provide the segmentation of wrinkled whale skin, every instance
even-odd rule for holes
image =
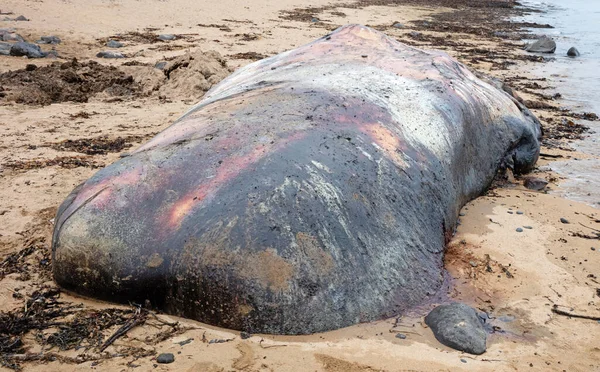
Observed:
[[[366,26],[349,25],[307,45],[243,67],[209,91],[204,99],[176,122],[134,152],[103,169],[73,191],[58,209],[53,239],[53,273],[58,285],[81,294],[117,302],[146,302],[165,312],[232,329],[273,334],[306,334],[334,329],[398,314],[427,300],[440,288],[443,278],[443,251],[453,232],[460,207],[488,188],[500,166],[508,164],[517,172],[529,171],[539,156],[540,123],[512,97],[475,77],[470,71],[444,53],[420,50],[398,42]]]

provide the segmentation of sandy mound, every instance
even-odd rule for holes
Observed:
[[[102,65],[94,61],[80,62],[75,60],[64,63],[56,62],[50,65],[38,68],[31,64],[25,69],[7,72],[0,75],[0,98],[18,103],[36,105],[47,105],[53,103],[69,101],[78,102],[87,102],[90,97],[103,91],[110,96],[127,96],[135,94],[139,89],[132,76],[126,74],[115,67]]]

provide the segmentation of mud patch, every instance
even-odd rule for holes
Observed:
[[[50,65],[33,69],[23,69],[4,73],[0,75],[0,98],[19,103],[33,105],[47,105],[53,103],[70,101],[75,102],[86,102],[93,96],[101,92],[113,97],[133,96],[140,91],[132,76],[127,74],[112,66],[105,66],[93,61],[85,62],[79,62],[75,59],[69,62],[61,63],[56,62]]]

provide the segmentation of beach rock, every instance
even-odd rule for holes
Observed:
[[[486,340],[487,336],[483,324],[476,311],[469,306],[463,303],[454,302],[454,303],[438,306],[425,317],[426,324],[430,327],[438,341],[443,344],[454,349],[472,354],[480,355],[486,351]]]
[[[540,122],[511,96],[477,78],[469,69],[443,52],[418,50],[365,26],[347,25],[307,45],[242,67],[213,87],[210,79],[226,70],[222,59],[191,55],[169,61],[163,72],[148,68],[173,83],[174,95],[184,87],[211,86],[200,102],[168,128],[112,165],[98,171],[69,195],[57,212],[52,243],[54,278],[59,285],[74,292],[113,301],[149,303],[166,312],[249,333],[306,334],[330,330],[402,313],[430,300],[444,283],[443,260],[446,243],[455,227],[461,207],[490,187],[502,163],[510,160],[517,174],[531,170],[539,156]]]
[[[524,179],[524,186],[530,190],[539,191],[543,190],[548,184],[548,181],[545,180],[540,178],[534,177],[527,177],[525,178]]]
[[[109,40],[106,45],[107,47],[112,48],[120,48],[124,46],[124,44],[118,41],[114,40]]]
[[[125,58],[125,57],[122,53],[110,51],[104,51],[97,53],[96,57],[100,58],[115,59],[121,58]]]
[[[11,56],[26,56],[29,58],[44,58],[46,55],[41,49],[38,45],[24,42],[19,42],[11,46],[10,53]]]
[[[0,42],[0,55],[10,55],[10,51],[12,47],[12,44],[3,42]]]
[[[170,353],[161,353],[156,359],[157,363],[164,364],[168,364],[173,363],[175,359],[174,354]]]
[[[13,42],[24,42],[24,38],[18,34],[14,33],[4,33],[1,35],[1,39],[2,41]]]
[[[156,63],[154,67],[157,69],[162,70],[164,70],[167,65],[168,62],[164,61],[160,61]]]
[[[546,36],[542,36],[542,37],[533,43],[528,45],[525,50],[529,52],[542,53],[553,53],[556,49],[556,45],[555,41],[550,38]]]
[[[516,229],[517,232],[523,232],[523,229],[519,227],[519,228]]]
[[[61,39],[59,37],[55,36],[42,36],[39,38],[41,39],[36,42],[39,44],[59,44],[61,43]]]
[[[158,39],[164,41],[168,41],[175,40],[176,38],[176,36],[171,34],[162,34],[158,36]]]
[[[571,57],[575,57],[580,56],[580,52],[574,47],[572,47],[567,51],[567,55]]]
[[[403,24],[399,22],[394,22],[396,23],[393,23],[392,27],[397,28],[403,28],[404,26]]]
[[[561,217],[560,220],[561,223],[566,224],[570,224],[570,222],[565,218]]]
[[[22,15],[20,16],[19,16],[15,18],[14,17],[14,21],[28,21],[30,20],[26,18],[26,17]]]

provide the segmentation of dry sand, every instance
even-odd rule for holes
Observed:
[[[0,101],[0,259],[33,245],[38,250],[20,261],[26,264],[23,270],[0,277],[0,311],[22,309],[25,299],[43,285],[53,284],[48,276],[47,261],[53,217],[57,207],[72,188],[92,175],[97,167],[107,164],[171,123],[201,96],[202,89],[188,84],[152,91],[152,84],[164,85],[162,74],[152,67],[155,62],[198,50],[219,52],[232,69],[253,61],[240,56],[260,58],[287,50],[321,36],[336,25],[359,22],[377,27],[394,36],[417,45],[440,46],[464,62],[502,78],[510,77],[522,86],[528,83],[494,64],[465,51],[465,44],[494,51],[513,49],[514,56],[520,56],[516,41],[482,39],[467,32],[424,31],[410,21],[427,19],[452,9],[422,5],[401,5],[382,0],[375,6],[341,6],[342,2],[314,1],[309,5],[326,9],[283,14],[296,8],[306,8],[307,4],[294,0],[239,2],[235,1],[147,0],[79,0],[63,1],[4,0],[0,10],[26,15],[30,22],[0,22],[0,27],[13,27],[29,41],[52,33],[64,41],[55,47],[62,59],[96,60],[105,65],[120,65],[133,60],[150,66],[130,66],[122,69],[143,83],[144,93],[114,97],[104,93],[92,96],[87,103],[61,102],[42,107]],[[600,370],[600,324],[594,320],[567,317],[553,312],[552,307],[583,315],[600,317],[600,239],[589,239],[600,227],[598,210],[551,194],[525,190],[519,180],[510,180],[468,204],[447,255],[448,287],[440,293],[440,300],[456,299],[487,312],[496,331],[489,337],[487,353],[475,357],[440,346],[421,319],[431,307],[425,307],[403,317],[364,324],[322,334],[293,337],[257,335],[243,341],[238,333],[162,314],[161,319],[180,322],[180,331],[165,340],[155,339],[161,331],[149,325],[137,327],[108,347],[105,356],[124,355],[76,364],[69,360],[26,362],[23,366],[27,371],[74,370],[289,371],[447,371],[470,370],[587,371]],[[119,51],[132,57],[122,60],[101,60],[94,57],[108,38],[120,35],[126,46]],[[22,68],[30,62],[42,66],[53,61],[0,56],[0,72]],[[90,139],[97,144],[101,135],[110,141],[106,151],[91,151],[89,146],[61,148],[60,141]],[[181,35],[170,43],[139,41],[131,32]],[[61,301],[84,304],[88,309],[104,309],[116,306],[62,293]],[[568,144],[562,139],[543,152],[573,157],[582,155],[564,150]],[[560,190],[557,176],[543,171],[546,160],[541,159],[537,176],[552,179],[551,189]],[[154,357],[161,352],[175,353],[175,363],[157,366]],[[94,355],[95,350],[48,350],[63,356]],[[43,351],[32,332],[23,337],[31,353]],[[555,111],[538,111],[543,117],[557,117]],[[526,99],[540,99],[540,95],[519,92]],[[403,23],[405,28],[390,27],[395,22]],[[118,328],[114,326],[104,333],[106,337]],[[528,70],[526,62],[520,61],[520,69]],[[406,339],[395,338],[397,332],[406,335]],[[408,34],[418,28],[422,35]],[[218,344],[209,340],[231,340]],[[517,227],[531,226],[518,233]],[[561,216],[571,223],[560,223]]]

